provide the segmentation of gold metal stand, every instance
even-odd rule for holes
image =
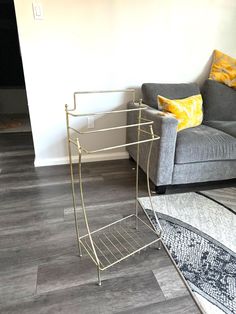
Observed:
[[[161,244],[161,237],[162,229],[155,211],[153,211],[157,222],[159,226],[159,232],[155,229],[150,220],[150,225],[143,220],[138,216],[139,176],[139,160],[140,144],[149,142],[149,148],[147,160],[147,188],[152,211],[153,209],[149,181],[149,169],[150,159],[153,141],[158,140],[160,136],[154,135],[152,126],[153,121],[142,118],[142,111],[147,108],[140,100],[138,108],[82,114],[78,112],[76,96],[80,94],[99,93],[115,93],[120,92],[132,94],[133,102],[135,99],[135,90],[131,89],[125,90],[100,91],[90,92],[78,92],[74,93],[74,105],[73,109],[68,109],[67,105],[65,106],[66,116],[67,136],[71,178],[72,193],[72,197],[74,212],[75,225],[78,247],[80,256],[82,256],[82,248],[86,251],[96,265],[98,274],[98,285],[101,285],[101,271],[102,271],[116,264],[155,243]],[[82,163],[81,165],[82,154],[90,154],[129,146],[137,145],[136,187],[136,198],[135,213],[91,232],[88,219],[84,200],[82,176]],[[126,113],[131,111],[137,111],[138,115],[138,119],[137,123],[130,125],[125,125],[88,131],[80,131],[70,126],[70,118],[75,118],[108,114]],[[83,134],[88,134],[102,132],[108,132],[113,130],[129,128],[132,127],[137,127],[137,141],[129,143],[93,150],[88,150],[80,144],[79,136]],[[81,236],[80,231],[76,200],[76,194],[74,174],[72,159],[72,149],[71,144],[76,147],[78,155],[78,169],[80,193],[80,199],[83,215],[83,219],[86,227],[87,233]],[[72,138],[72,133],[77,133],[76,138]],[[141,135],[147,137],[141,139]]]

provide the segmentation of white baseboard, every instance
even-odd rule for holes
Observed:
[[[109,160],[129,159],[129,154],[126,152],[114,152],[112,153],[98,153],[83,155],[82,158],[82,162],[91,162]],[[66,164],[70,163],[68,157],[61,157],[59,158],[36,158],[34,162],[34,166],[37,167],[50,166],[57,165]],[[78,162],[78,156],[73,156],[72,159],[73,163]]]

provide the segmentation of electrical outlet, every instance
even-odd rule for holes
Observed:
[[[95,116],[88,116],[88,128],[94,128],[94,121],[95,123],[94,119],[95,120],[94,117]]]

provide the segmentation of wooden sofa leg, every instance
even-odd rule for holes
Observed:
[[[168,187],[164,185],[162,186],[155,186],[155,190],[157,194],[165,194],[166,192],[166,188]]]

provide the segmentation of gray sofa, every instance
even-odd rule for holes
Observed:
[[[164,192],[167,185],[214,181],[231,179],[236,178],[236,90],[225,85],[212,80],[206,80],[201,91],[196,83],[187,84],[166,84],[146,83],[142,85],[142,91],[143,103],[147,104],[149,108],[143,112],[143,117],[154,121],[154,133],[160,135],[160,140],[154,143],[151,157],[150,170],[150,178],[155,185],[157,192]],[[157,112],[157,96],[158,94],[171,99],[185,98],[186,97],[201,93],[203,98],[204,122],[199,126],[182,130],[177,133],[176,128],[178,121],[173,117],[164,116]],[[146,170],[148,143],[140,145],[140,166],[145,172]],[[137,139],[137,131],[132,128],[127,128],[127,143]],[[128,114],[128,123],[131,124],[137,122],[137,113],[134,111]],[[131,146],[127,148],[131,157],[136,161],[136,146]],[[128,108],[133,108],[138,105],[129,102]]]

